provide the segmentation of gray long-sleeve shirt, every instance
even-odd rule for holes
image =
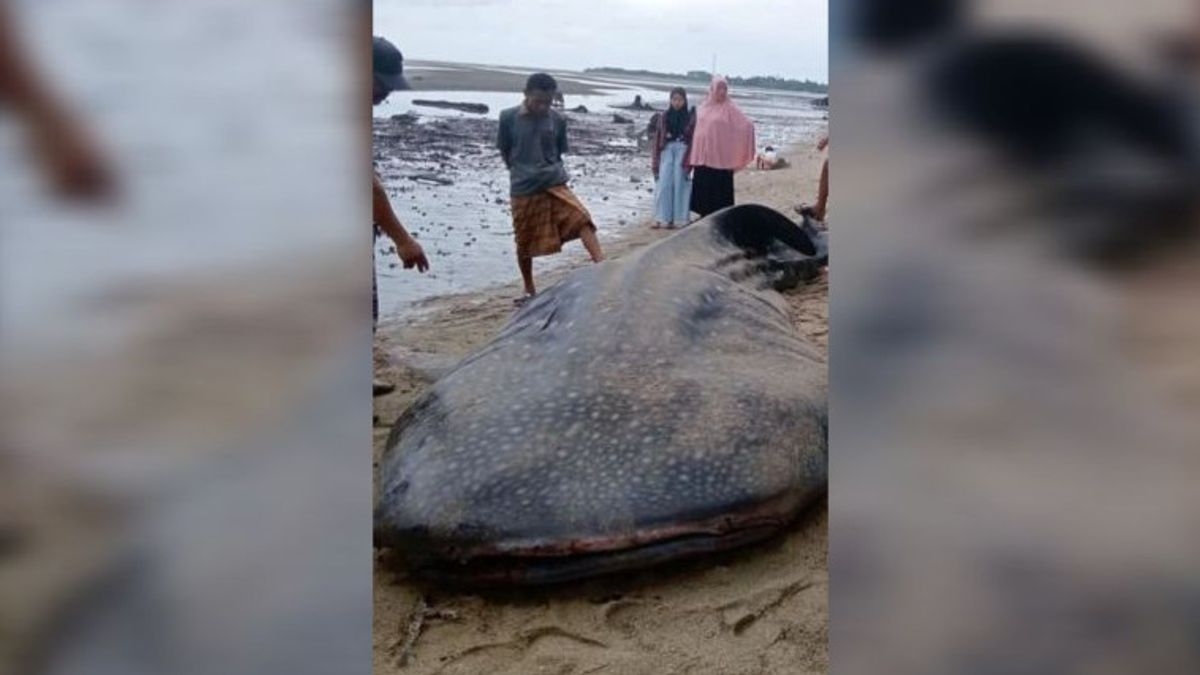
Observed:
[[[568,182],[568,177],[561,157],[567,150],[566,119],[551,109],[546,115],[538,116],[522,112],[522,106],[502,110],[500,115],[497,145],[510,170],[511,196],[528,196]]]

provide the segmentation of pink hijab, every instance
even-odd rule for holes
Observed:
[[[695,130],[688,163],[692,166],[704,166],[717,169],[742,170],[754,160],[756,152],[756,138],[753,124],[728,97],[728,83],[724,77],[716,76],[711,82],[708,97],[698,110]]]

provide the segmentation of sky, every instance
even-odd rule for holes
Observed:
[[[711,69],[715,53],[718,73],[733,76],[771,75],[828,82],[828,0],[374,0],[374,32],[396,43],[407,58],[577,70],[605,66],[673,72]]]

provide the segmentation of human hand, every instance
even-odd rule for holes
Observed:
[[[828,147],[829,143],[829,136],[830,135],[826,134],[818,141],[817,148],[820,151],[824,151]]]
[[[41,162],[56,193],[67,199],[101,201],[114,197],[116,190],[116,178],[106,159],[83,129],[69,120],[53,125],[48,124],[39,129],[34,141]]]
[[[418,244],[414,238],[409,237],[404,240],[399,240],[395,241],[397,253],[403,263],[404,269],[411,269],[416,267],[419,272],[423,273],[427,271],[430,266],[422,247]]]

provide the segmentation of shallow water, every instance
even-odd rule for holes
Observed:
[[[376,141],[375,160],[401,221],[418,237],[430,258],[432,270],[423,275],[401,268],[387,237],[376,241],[376,256],[382,322],[414,310],[414,304],[433,296],[477,290],[518,280],[508,198],[508,175],[494,147],[497,120],[501,109],[519,104],[520,94],[499,91],[398,91],[375,110]],[[594,80],[608,88],[604,94],[565,97],[565,107],[587,106],[588,114],[569,113],[571,152],[565,159],[573,190],[590,210],[598,226],[602,244],[643,223],[653,215],[653,186],[648,149],[638,146],[636,134],[645,127],[652,113],[613,108],[631,103],[636,94],[651,106],[664,107],[667,93],[645,81]],[[783,147],[812,135],[827,114],[812,105],[813,96],[757,90],[735,98],[756,124],[759,146]],[[535,260],[535,274],[587,257],[579,242],[566,246],[563,255]],[[413,105],[416,99],[488,104],[486,115]],[[393,132],[397,114],[406,116],[406,131],[385,141],[381,138]],[[614,112],[634,120],[633,124],[614,124]],[[453,181],[443,186],[422,176]]]

